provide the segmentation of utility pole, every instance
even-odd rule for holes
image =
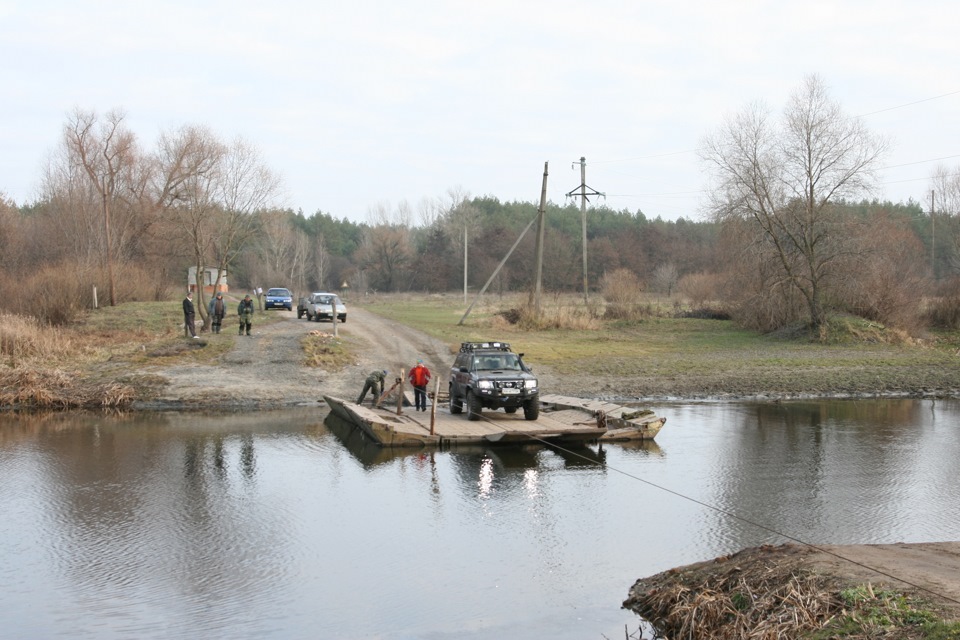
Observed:
[[[485,292],[520,243],[522,239],[535,222],[540,222],[536,251],[537,255],[537,267],[536,282],[529,295],[528,305],[534,305],[534,295],[536,295],[536,311],[539,316],[540,304],[539,299],[540,295],[542,272],[542,257],[543,237],[547,181],[548,173],[547,169],[548,163],[545,163],[540,207],[537,212],[517,238],[513,245],[504,257],[480,290],[458,323],[461,327],[475,304]]]
[[[540,205],[538,215],[538,232],[536,244],[536,273],[534,289],[532,293],[534,298],[534,307],[536,315],[539,319],[541,308],[542,272],[544,235],[545,233],[545,212],[548,174],[548,162],[545,162],[542,184],[542,189]]]
[[[585,182],[585,168],[586,164],[585,157],[580,157],[581,179],[581,183],[579,187],[566,194],[568,198],[574,195],[579,189],[581,201],[582,237],[583,286],[584,304],[588,305],[588,271],[587,248],[586,215],[586,203],[588,199],[588,195],[599,196],[604,196],[606,195],[591,188],[588,194],[588,188]]]
[[[468,284],[468,231],[466,221],[464,223],[464,269],[463,267],[464,275],[463,285],[464,299],[464,304],[467,304]]]
[[[934,278],[936,280],[935,249],[935,207],[934,205],[935,191],[931,189],[931,207],[930,211],[931,223],[931,267]]]

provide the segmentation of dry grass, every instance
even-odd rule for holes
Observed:
[[[136,391],[133,387],[116,382],[133,368],[159,361],[169,364],[184,360],[207,361],[216,357],[233,344],[231,339],[212,341],[185,341],[181,336],[182,313],[178,301],[156,303],[132,303],[77,314],[68,325],[57,326],[32,317],[0,313],[0,407],[37,408],[114,408],[129,405],[135,398]]]
[[[20,363],[28,364],[38,362],[55,362],[64,358],[74,358],[79,351],[84,351],[86,348],[64,330],[44,324],[36,318],[18,315],[0,314],[0,355],[12,366],[16,366]]]
[[[55,409],[80,408],[122,408],[134,400],[134,391],[132,387],[114,382],[100,383],[85,381],[76,373],[57,369],[19,368],[15,369],[0,370],[0,407],[40,408]]]
[[[843,584],[838,578],[802,570],[802,555],[795,545],[772,546],[768,545],[709,562],[669,571],[637,582],[624,605],[656,625],[662,638],[682,638],[686,640],[756,640],[802,638],[842,638],[850,640],[889,638],[912,639],[956,637],[957,625],[941,621],[940,615],[898,593],[876,589],[869,585],[852,586]]]
[[[305,354],[304,359],[305,366],[321,368],[328,370],[338,370],[353,360],[349,351],[345,346],[343,340],[330,333],[317,330],[312,330],[302,340],[302,347]]]

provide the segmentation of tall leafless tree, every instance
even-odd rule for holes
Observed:
[[[755,104],[725,122],[719,131],[704,140],[701,156],[710,169],[715,182],[712,191],[712,211],[720,221],[733,218],[750,220],[759,228],[766,243],[775,251],[784,280],[805,298],[812,329],[821,330],[825,322],[824,287],[838,258],[850,251],[844,237],[845,226],[840,218],[839,199],[858,197],[869,191],[877,164],[887,147],[886,141],[870,133],[858,119],[845,115],[838,104],[830,99],[822,81],[816,75],[807,78],[788,103],[778,123],[764,106]]]
[[[171,133],[162,135],[160,140],[157,162],[159,169],[155,186],[155,196],[158,203],[166,204],[166,209],[174,220],[178,232],[189,244],[194,266],[196,270],[198,310],[202,318],[206,321],[206,310],[203,295],[203,278],[213,250],[213,237],[216,232],[216,216],[221,211],[222,203],[219,198],[223,160],[227,153],[227,149],[208,128],[196,126],[185,126]]]
[[[218,283],[239,253],[255,234],[259,223],[256,213],[267,207],[279,188],[279,181],[261,160],[256,148],[239,138],[230,145],[223,144],[207,127],[187,126],[161,137],[154,190],[155,200],[169,211],[183,237],[189,242],[197,275],[199,314],[206,319],[202,278],[208,266],[216,266]]]
[[[109,283],[109,298],[111,306],[116,305],[116,291],[114,271],[114,251],[111,224],[111,210],[123,185],[125,173],[132,171],[136,163],[138,154],[135,136],[122,125],[126,114],[119,110],[110,111],[102,121],[94,112],[77,109],[72,113],[64,130],[64,139],[71,158],[85,173],[99,197],[104,233],[104,251]]]

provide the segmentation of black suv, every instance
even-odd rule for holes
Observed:
[[[532,371],[523,363],[521,354],[511,352],[509,344],[502,342],[464,342],[451,370],[449,386],[450,413],[460,414],[466,404],[468,419],[478,420],[483,408],[496,409],[503,408],[508,413],[514,413],[522,406],[525,420],[537,420],[539,413],[538,382]]]

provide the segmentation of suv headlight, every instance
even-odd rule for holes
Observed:
[[[527,389],[533,389],[537,387],[537,380],[535,379],[532,380],[528,379],[524,381],[524,388]]]
[[[488,380],[479,380],[478,383],[478,388],[483,389],[492,389],[494,385],[492,381]]]

